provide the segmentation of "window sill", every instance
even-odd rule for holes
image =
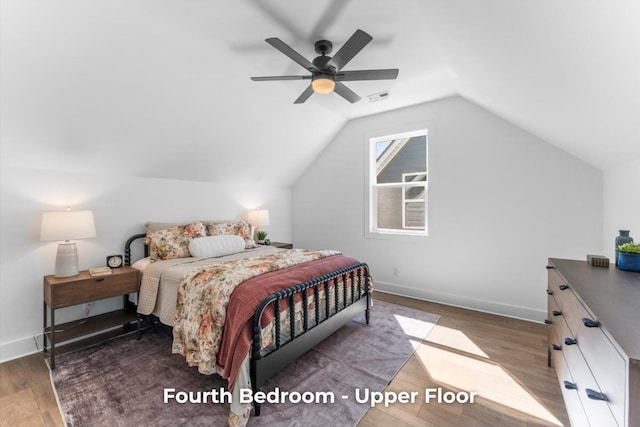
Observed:
[[[399,241],[410,241],[414,242],[424,240],[429,237],[427,232],[423,232],[419,233],[410,231],[365,231],[365,238],[370,239],[388,240]]]

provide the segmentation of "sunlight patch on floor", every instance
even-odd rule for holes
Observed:
[[[395,314],[394,315],[395,318],[405,334],[410,337],[418,339],[422,341],[425,336],[425,332],[432,333],[434,326],[433,322],[428,322]]]
[[[429,334],[426,341],[450,348],[456,349],[464,352],[476,355],[481,357],[488,358],[488,355],[481,350],[477,345],[462,332],[458,330],[437,325],[436,325]]]
[[[476,391],[479,398],[487,399],[546,421],[555,425],[562,426],[561,422],[556,418],[500,366],[470,357],[424,344],[417,349],[416,354],[428,373],[434,380],[455,390]]]

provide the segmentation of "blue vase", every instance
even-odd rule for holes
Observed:
[[[618,266],[619,262],[618,258],[619,256],[618,247],[623,244],[633,242],[633,238],[629,235],[630,231],[628,230],[619,230],[620,235],[615,238],[615,265]]]
[[[640,254],[624,253],[619,253],[619,263],[618,267],[622,270],[636,272],[640,272]]]

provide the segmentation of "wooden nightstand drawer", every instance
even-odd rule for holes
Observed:
[[[52,276],[45,276],[44,298],[48,305],[53,308],[60,308],[69,306],[125,294],[137,292],[139,288],[138,270],[124,266],[122,269],[114,270],[113,274],[102,276],[92,277],[85,271],[81,272],[80,275],[69,278],[55,278]]]

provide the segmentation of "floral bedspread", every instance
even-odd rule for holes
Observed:
[[[184,355],[189,366],[197,366],[199,371],[204,374],[218,373],[217,358],[227,313],[227,308],[231,294],[236,287],[246,280],[259,275],[303,263],[338,254],[339,252],[327,250],[317,251],[302,249],[293,249],[265,256],[238,260],[199,269],[185,275],[179,284],[176,312],[173,333],[173,353]]]

